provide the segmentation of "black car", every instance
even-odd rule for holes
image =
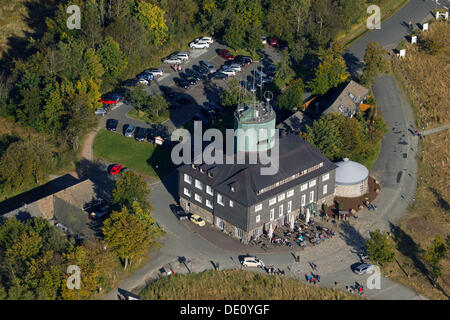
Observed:
[[[138,141],[144,141],[146,139],[147,135],[147,128],[137,127],[135,131],[135,139]]]
[[[176,85],[180,87],[185,89],[189,89],[190,87],[190,83],[186,80],[182,78],[174,78],[174,81]]]
[[[194,85],[196,84],[198,80],[190,75],[185,73],[181,73],[180,75],[182,78],[183,79],[187,81],[190,85]]]
[[[203,75],[203,76],[207,76],[209,74],[209,70],[205,67],[200,65],[195,65],[194,64],[193,69],[196,71]]]
[[[217,72],[215,72],[208,75],[208,78],[211,79],[227,79],[228,77],[229,76],[219,71]]]
[[[184,211],[182,207],[173,205],[169,206],[171,207],[172,211],[176,217],[180,220],[188,220],[188,216],[185,211]]]
[[[147,132],[147,137],[146,137],[149,142],[153,143],[154,141],[154,139],[157,135],[157,131],[153,129],[148,129]]]
[[[238,63],[242,66],[244,66],[252,63],[253,61],[251,57],[247,56],[236,56],[234,59],[234,61]]]
[[[188,69],[190,68],[186,69],[186,74],[200,81],[200,80],[204,80],[206,77],[200,73],[192,69]]]
[[[204,102],[203,105],[204,106],[217,112],[218,113],[224,113],[225,111],[226,110],[222,107],[214,103],[206,102]]]
[[[283,40],[279,40],[278,43],[278,47],[280,50],[284,50],[289,49],[288,44],[288,42]]]
[[[169,98],[167,99],[172,99],[176,97],[176,94],[172,88],[165,86],[161,86],[160,89],[164,97]]]
[[[114,131],[116,131],[118,124],[118,120],[114,119],[108,119],[106,122],[106,126],[107,130]]]

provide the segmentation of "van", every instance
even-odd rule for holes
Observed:
[[[209,73],[212,73],[217,71],[213,65],[209,62],[205,61],[200,61],[200,65],[201,65],[207,68]]]

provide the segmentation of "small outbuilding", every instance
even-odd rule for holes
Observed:
[[[351,161],[347,158],[344,158],[343,161],[338,162],[335,164],[339,167],[336,169],[335,192],[335,196],[346,197],[358,197],[363,195],[368,192],[368,182],[369,172],[367,168],[363,165],[357,162]]]

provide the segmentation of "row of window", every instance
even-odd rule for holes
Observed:
[[[224,206],[224,203],[223,196],[219,194],[217,194],[217,202],[223,206]],[[189,188],[184,187],[184,195],[191,197],[192,195],[191,190],[187,189]],[[194,198],[196,201],[202,203],[203,200],[201,196],[196,193],[195,192]],[[207,206],[212,209],[213,209],[213,205],[211,201],[208,199],[206,199],[206,206]],[[234,202],[231,200],[229,200],[229,205],[230,207],[234,207]]]
[[[278,209],[278,218],[283,217],[284,214],[283,209],[284,211],[284,206],[285,205],[281,204]],[[275,218],[275,208],[271,208],[269,212],[270,216],[270,221],[273,221]],[[292,200],[287,203],[287,213],[290,213],[292,210]],[[259,216],[261,215],[257,215],[256,218],[256,223],[260,222],[261,217]]]

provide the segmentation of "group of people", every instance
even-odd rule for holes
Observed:
[[[305,279],[306,277],[307,282],[313,285],[318,285],[316,284],[320,282],[320,276],[317,272],[318,269],[316,264],[313,262],[309,262],[310,267],[314,270],[312,271],[316,271],[316,273],[311,272],[310,274],[305,274]]]
[[[356,282],[355,286],[346,286],[346,288],[349,293],[352,293],[359,294],[361,297],[364,293],[364,287],[360,284]]]

